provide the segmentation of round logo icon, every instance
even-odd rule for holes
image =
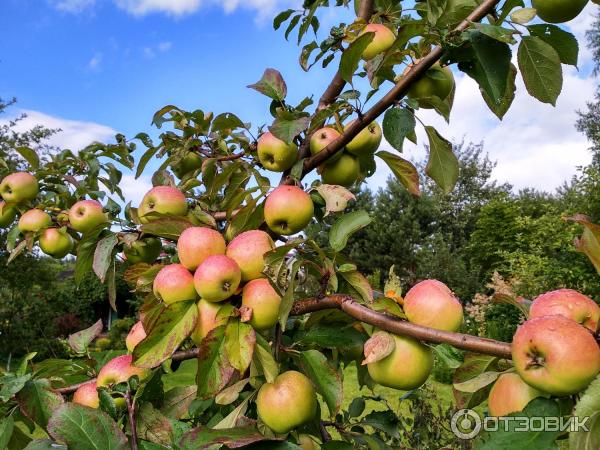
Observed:
[[[481,430],[482,426],[482,422],[480,416],[474,411],[470,409],[463,409],[458,411],[452,416],[451,423],[451,428],[454,434],[461,439],[470,440],[477,436]]]

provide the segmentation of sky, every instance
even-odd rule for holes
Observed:
[[[0,98],[19,98],[12,114],[27,113],[23,128],[39,123],[64,130],[52,139],[55,145],[76,150],[95,140],[111,143],[117,131],[131,137],[143,130],[156,138],[159,132],[150,126],[153,113],[164,105],[173,104],[185,109],[233,113],[257,127],[270,121],[267,98],[245,87],[258,80],[266,67],[274,67],[282,73],[287,83],[291,103],[312,94],[317,100],[337,67],[334,61],[327,70],[302,71],[298,64],[299,49],[294,41],[286,42],[281,31],[274,31],[270,22],[278,11],[302,3],[295,0],[0,0],[3,30],[0,46]],[[578,166],[587,164],[591,158],[585,138],[575,130],[576,110],[584,110],[586,101],[591,99],[597,82],[591,76],[591,53],[582,44],[578,69],[564,66],[564,86],[556,108],[540,103],[527,95],[522,82],[518,84],[516,101],[501,123],[488,109],[473,80],[456,72],[457,92],[449,126],[432,111],[418,112],[424,123],[436,126],[446,138],[455,141],[485,142],[485,149],[498,164],[492,176],[499,181],[512,183],[516,189],[531,187],[551,191],[575,174]],[[124,176],[124,191],[134,203],[151,187],[149,169],[136,181],[130,173]],[[591,27],[597,6],[590,4],[582,14],[566,26],[584,43],[584,32]],[[350,13],[333,7],[321,16],[321,40],[331,25],[351,20]],[[383,185],[390,172],[382,162],[379,172],[367,182],[372,189]],[[420,145],[407,145],[404,157],[424,158],[423,136],[420,132]]]

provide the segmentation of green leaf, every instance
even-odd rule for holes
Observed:
[[[48,425],[48,421],[56,409],[64,403],[62,396],[51,389],[50,381],[45,379],[38,379],[36,380],[28,381],[23,388],[17,395],[17,400],[19,404],[21,412],[35,422],[44,428]]]
[[[296,286],[296,278],[301,266],[301,262],[298,258],[294,258],[289,271],[288,272],[288,280],[287,287],[282,296],[282,299],[279,310],[279,323],[283,331],[285,331],[289,314],[293,305]]]
[[[269,128],[270,132],[274,134],[278,138],[286,142],[292,142],[296,136],[305,131],[310,126],[310,117],[304,116],[299,117],[293,114],[285,114],[276,118],[272,125]]]
[[[500,372],[485,372],[469,380],[465,381],[461,383],[454,383],[453,386],[455,390],[466,393],[475,393],[481,390],[495,382],[501,374]]]
[[[23,146],[21,147],[16,147],[15,149],[29,164],[33,170],[37,170],[39,167],[39,163],[40,163],[38,155],[35,151],[28,147]]]
[[[341,276],[360,297],[360,298],[356,300],[361,300],[364,302],[369,303],[373,303],[373,290],[369,282],[366,277],[359,272],[355,270],[351,271],[338,272]]]
[[[136,346],[133,354],[135,365],[146,368],[151,368],[156,367],[172,356],[179,346],[190,334],[195,326],[198,314],[198,310],[194,300],[173,303],[163,310],[145,339]]]
[[[231,113],[222,113],[215,117],[212,123],[211,128],[212,132],[216,132],[226,130],[233,130],[239,128],[245,128],[244,123],[235,115]]]
[[[552,46],[540,38],[533,36],[524,36],[521,41],[518,51],[518,63],[526,88],[530,95],[542,102],[551,104],[555,106],[557,98],[561,91],[563,82],[561,62],[558,54]]]
[[[86,352],[89,345],[102,331],[103,325],[101,318],[93,325],[85,329],[69,335],[68,339],[68,343],[70,347],[74,352],[82,354]]]
[[[212,398],[228,384],[234,374],[235,370],[229,362],[225,348],[225,326],[219,326],[209,332],[209,333],[203,340],[199,348],[197,380],[198,392],[198,397],[202,399]]]
[[[497,369],[498,358],[491,356],[467,353],[465,356],[464,363],[454,372],[453,383],[458,384],[468,381],[486,372],[493,371]],[[454,389],[453,392],[457,408],[473,408],[486,400],[490,389],[492,385],[487,385],[482,389],[475,393],[464,393]]]
[[[240,448],[251,444],[257,442],[273,440],[262,435],[256,428],[252,427],[221,429],[212,429],[204,426],[200,426],[188,432],[182,437],[178,444],[180,450],[191,450],[215,448],[219,448],[225,444],[228,448]]]
[[[0,420],[0,449],[5,449],[10,441],[13,432],[14,426],[14,421],[12,415]]]
[[[575,240],[575,246],[577,250],[585,254],[594,266],[600,275],[600,226],[592,223],[590,217],[580,214],[578,214],[571,217],[567,217],[566,220],[576,222],[584,226],[584,230],[581,238]]]
[[[7,402],[16,394],[23,389],[25,385],[32,376],[33,374],[29,373],[22,376],[15,376],[11,374],[8,374],[0,377],[0,400],[3,402]]]
[[[357,348],[362,349],[367,336],[352,327],[338,324],[317,323],[295,337],[294,341],[300,345],[317,345],[324,348],[344,350],[349,350]]]
[[[489,37],[498,41],[510,44],[517,43],[513,35],[518,33],[516,30],[508,29],[498,26],[482,23],[475,22],[471,25],[479,31]]]
[[[415,166],[410,162],[398,156],[386,151],[380,151],[375,154],[385,162],[401,184],[412,194],[416,196],[420,196],[420,180],[418,172]]]
[[[343,53],[340,61],[339,72],[343,80],[352,85],[352,78],[357,69],[363,53],[366,48],[373,40],[376,34],[372,32],[368,32],[363,34],[353,41]]]
[[[136,179],[140,177],[149,161],[154,157],[159,148],[157,147],[153,147],[146,150],[140,159],[137,167],[135,177]]]
[[[106,279],[107,272],[113,261],[113,251],[118,242],[117,234],[110,234],[99,241],[95,249],[94,254],[92,268],[99,279],[103,284]]]
[[[283,23],[284,22],[289,19],[290,16],[294,13],[294,9],[289,9],[282,12],[275,17],[273,21],[273,29],[278,30]]]
[[[416,124],[416,120],[413,113],[411,113],[408,109],[395,107],[387,110],[385,113],[383,121],[383,132],[385,139],[389,142],[392,147],[401,152],[403,149],[403,144],[405,139],[410,133],[414,131]]]
[[[550,24],[535,24],[527,27],[531,35],[538,37],[553,47],[559,55],[559,58],[562,63],[577,66],[578,61],[579,45],[575,36],[556,25]]]
[[[430,24],[435,25],[439,18],[444,14],[446,8],[447,0],[426,0],[427,8],[427,19]]]
[[[515,81],[516,81],[517,69],[511,62],[506,85],[506,90],[500,102],[496,102],[490,98],[488,94],[484,91],[480,91],[484,100],[492,112],[501,120],[509,109],[515,97],[516,86]]]
[[[441,361],[446,368],[452,369],[456,369],[461,366],[463,361],[461,353],[449,345],[447,344],[441,344],[433,346],[434,353],[437,358]]]
[[[256,83],[246,87],[253,89],[274,100],[279,101],[283,101],[287,94],[287,86],[280,72],[271,68],[265,69],[265,71],[261,79]]]
[[[23,450],[67,450],[67,447],[62,445],[57,444],[52,441],[48,439],[37,439],[30,442]]]
[[[163,403],[161,406],[161,412],[166,416],[173,419],[179,419],[187,415],[191,403],[195,400],[197,393],[197,387],[194,383],[193,385],[183,386],[179,386],[165,392]],[[192,378],[191,383],[195,380]]]
[[[334,417],[339,411],[343,401],[343,388],[342,377],[335,368],[331,366],[328,360],[323,354],[316,350],[308,350],[300,353],[300,364],[305,374],[311,379],[317,390],[323,397],[328,407],[331,417]]]
[[[128,440],[116,423],[104,412],[74,403],[65,403],[56,410],[49,422],[48,427],[49,434],[58,441],[66,444],[70,450],[118,450],[128,448]]]
[[[265,377],[265,378],[268,383],[272,383],[279,373],[278,365],[273,356],[268,342],[259,334],[256,335],[257,340],[253,357],[253,363]]]
[[[435,128],[426,125],[425,129],[429,140],[429,157],[425,171],[445,193],[449,193],[454,187],[458,179],[459,173],[459,162],[452,150],[452,144],[440,135]]]
[[[154,408],[152,404],[148,402],[143,402],[137,411],[137,425],[138,437],[153,443],[168,446],[171,444],[171,436],[173,432],[171,421],[158,410]]]
[[[242,323],[237,319],[229,322],[226,327],[225,336],[225,348],[229,362],[233,367],[241,373],[244,373],[249,366],[252,360],[256,339],[256,334],[252,326],[247,323]]]
[[[372,219],[366,211],[360,210],[351,212],[340,217],[332,226],[329,235],[329,239],[330,245],[334,251],[339,252],[344,249],[350,236],[354,233],[365,227],[371,223]]]
[[[595,450],[600,448],[600,375],[589,385],[585,392],[582,393],[580,398],[575,407],[574,413],[574,417],[580,418],[580,423],[584,421],[588,417],[586,425],[589,430],[587,432],[582,430],[574,431],[569,434],[569,446],[570,450]]]
[[[183,231],[188,228],[194,226],[187,218],[181,217],[161,217],[141,226],[142,233],[161,237],[173,240],[177,240]]]
[[[537,12],[535,8],[522,8],[510,13],[510,17],[513,22],[520,24],[524,24],[528,23],[533,20],[536,16],[536,12]]]

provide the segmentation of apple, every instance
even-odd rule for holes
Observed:
[[[584,389],[596,376],[600,371],[600,349],[592,333],[586,328],[574,321],[559,315],[538,317],[527,321],[517,329],[512,342],[512,358],[517,372],[525,382],[535,388],[556,396],[564,396],[574,394]]]
[[[23,214],[19,220],[18,225],[19,231],[23,233],[28,232],[37,232],[52,225],[52,220],[49,214],[41,210],[37,209],[31,209]]]
[[[32,200],[36,197],[39,191],[39,187],[37,179],[32,175],[26,172],[16,172],[6,176],[0,184],[0,195],[6,202],[15,203],[19,203]]]
[[[359,176],[360,172],[360,164],[358,160],[355,156],[346,153],[340,152],[340,158],[334,162],[329,162],[321,166],[321,176],[322,182],[326,184],[337,185],[348,187],[355,183]]]
[[[535,398],[546,395],[546,394],[530,386],[522,380],[518,374],[514,373],[503,373],[494,384],[490,392],[488,399],[489,412],[491,416],[507,416],[512,413],[521,411],[526,407],[529,402]]]
[[[162,250],[162,245],[161,240],[155,237],[148,237],[136,240],[129,245],[124,247],[123,251],[128,261],[134,264],[143,263],[152,264],[159,257]]]
[[[74,393],[72,400],[72,402],[93,408],[98,408],[100,404],[99,396],[97,390],[96,381],[91,381],[84,384],[77,389]]]
[[[412,287],[406,294],[403,300],[403,308],[408,320],[413,323],[431,328],[447,331],[458,331],[463,322],[463,308],[461,304],[448,287],[442,282],[435,280],[424,280]]]
[[[258,415],[263,422],[276,433],[284,434],[314,418],[317,411],[317,397],[311,381],[302,373],[291,370],[278,375],[272,383],[266,383],[261,386],[257,396],[256,403]]]
[[[242,281],[248,281],[263,277],[262,271],[264,270],[264,254],[271,251],[275,248],[274,242],[268,234],[261,230],[251,230],[242,233],[235,237],[228,245],[226,251],[226,255],[237,263],[240,268],[242,275]]]
[[[215,303],[200,299],[197,305],[199,315],[194,329],[191,334],[191,338],[198,347],[211,330],[226,323],[228,319],[228,315],[219,319],[217,318],[218,314],[222,307],[228,303]]]
[[[44,253],[55,258],[60,259],[64,257],[72,251],[74,246],[74,240],[65,230],[53,227],[51,228],[45,228],[39,238],[39,246]]]
[[[200,297],[210,302],[220,302],[230,297],[235,293],[239,286],[241,281],[241,270],[237,263],[232,259],[224,255],[213,255],[206,258],[197,268],[193,278],[196,290]]]
[[[318,130],[312,134],[309,145],[312,156],[320,152],[332,142],[338,139],[341,135],[336,129],[329,127],[325,127]],[[327,160],[327,162],[333,162],[337,160],[341,157],[341,152],[337,152],[337,153],[331,156]]]
[[[146,337],[146,333],[144,329],[143,324],[140,320],[133,325],[128,334],[126,338],[126,347],[129,352],[132,353],[137,345]]]
[[[203,162],[202,157],[197,153],[192,151],[188,151],[185,155],[178,163],[172,166],[173,171],[176,176],[181,179],[187,174],[201,168]]]
[[[532,318],[550,315],[561,315],[573,320],[594,332],[598,331],[598,326],[600,319],[600,307],[590,298],[574,290],[568,289],[561,289],[545,293],[539,296],[532,302],[529,313],[529,317]]]
[[[320,445],[314,440],[314,438],[309,435],[305,434],[300,434],[298,437],[298,443],[299,447],[303,450],[316,450],[320,449]]]
[[[362,55],[363,60],[367,61],[372,59],[379,54],[387,51],[394,44],[396,37],[393,31],[381,24],[368,24],[361,33],[361,35],[370,32],[375,33],[373,40],[368,45],[363,52]]]
[[[196,290],[194,286],[194,277],[182,264],[171,264],[163,267],[158,273],[153,284],[153,292],[157,298],[162,299],[166,304],[170,304],[181,301],[191,300],[196,298]]]
[[[103,211],[102,205],[97,200],[82,200],[74,204],[70,209],[68,214],[71,227],[75,230],[82,233],[87,233],[102,224],[108,224],[108,217]]]
[[[414,389],[422,385],[427,379],[432,369],[433,363],[433,358],[431,348],[410,337],[392,335],[395,342],[395,348],[391,354],[380,360],[367,365],[368,371],[372,379],[377,383],[383,386],[403,390],[409,390]]]
[[[272,286],[268,280],[263,278],[250,281],[244,286],[242,294],[242,305],[252,309],[252,316],[249,322],[256,330],[265,330],[271,328],[277,323],[279,316],[279,310],[282,299]]]
[[[177,252],[181,264],[189,270],[193,271],[209,256],[225,254],[226,248],[226,243],[221,234],[217,231],[207,227],[190,227],[183,231],[178,240],[177,245]]]
[[[185,195],[178,188],[167,186],[156,186],[146,193],[138,209],[138,216],[142,223],[147,223],[160,217],[158,216],[152,216],[151,213],[173,216],[186,216],[188,207]]]
[[[454,86],[454,77],[451,70],[447,67],[443,67],[436,63],[426,71],[424,75],[412,85],[408,92],[408,97],[418,101],[420,107],[427,109],[433,109],[434,105],[428,99],[435,96],[444,101],[451,93]]]
[[[271,230],[281,235],[289,235],[297,233],[303,230],[311,222],[314,212],[314,205],[309,195],[302,189],[296,186],[281,185],[276,188],[268,195],[264,205],[264,215],[266,223]]]
[[[104,387],[125,382],[131,377],[136,376],[141,380],[145,379],[151,372],[149,370],[137,367],[132,364],[133,358],[131,354],[127,354],[116,357],[107,362],[98,373],[97,379],[96,383],[98,387]]]
[[[266,132],[259,137],[257,146],[258,158],[262,165],[268,170],[276,172],[282,172],[292,167],[296,161],[298,156],[298,147],[293,143],[288,143],[281,140],[276,137],[270,132]]]
[[[14,222],[17,212],[13,206],[7,205],[4,201],[0,201],[0,228],[5,228],[9,226]]]
[[[532,0],[532,6],[536,9],[538,17],[539,17],[546,22],[553,23],[562,23],[570,21],[579,15],[588,3],[588,0]]]
[[[346,145],[346,150],[350,153],[358,157],[370,155],[374,153],[378,149],[383,137],[380,125],[374,121],[365,128],[357,135],[353,139],[350,143]],[[345,128],[349,126],[356,121],[351,121]]]

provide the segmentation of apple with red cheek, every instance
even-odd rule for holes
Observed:
[[[600,307],[590,298],[572,289],[561,289],[545,293],[539,296],[532,302],[529,313],[529,317],[533,318],[551,315],[560,315],[575,321],[594,332],[597,332],[600,319]]]
[[[196,290],[194,286],[194,277],[182,264],[170,264],[162,268],[158,273],[153,282],[153,291],[156,297],[162,300],[167,304],[171,304],[177,302],[195,299],[197,297]]]
[[[243,282],[263,277],[262,271],[264,270],[264,254],[271,251],[275,248],[274,242],[266,232],[259,230],[251,230],[242,233],[235,237],[228,245],[226,251],[226,255],[237,263],[241,271]]]
[[[448,287],[442,282],[435,280],[424,280],[411,288],[404,297],[403,304],[404,311],[409,321],[413,323],[431,328],[447,331],[457,331],[461,326],[463,322],[463,309],[461,304]]]

